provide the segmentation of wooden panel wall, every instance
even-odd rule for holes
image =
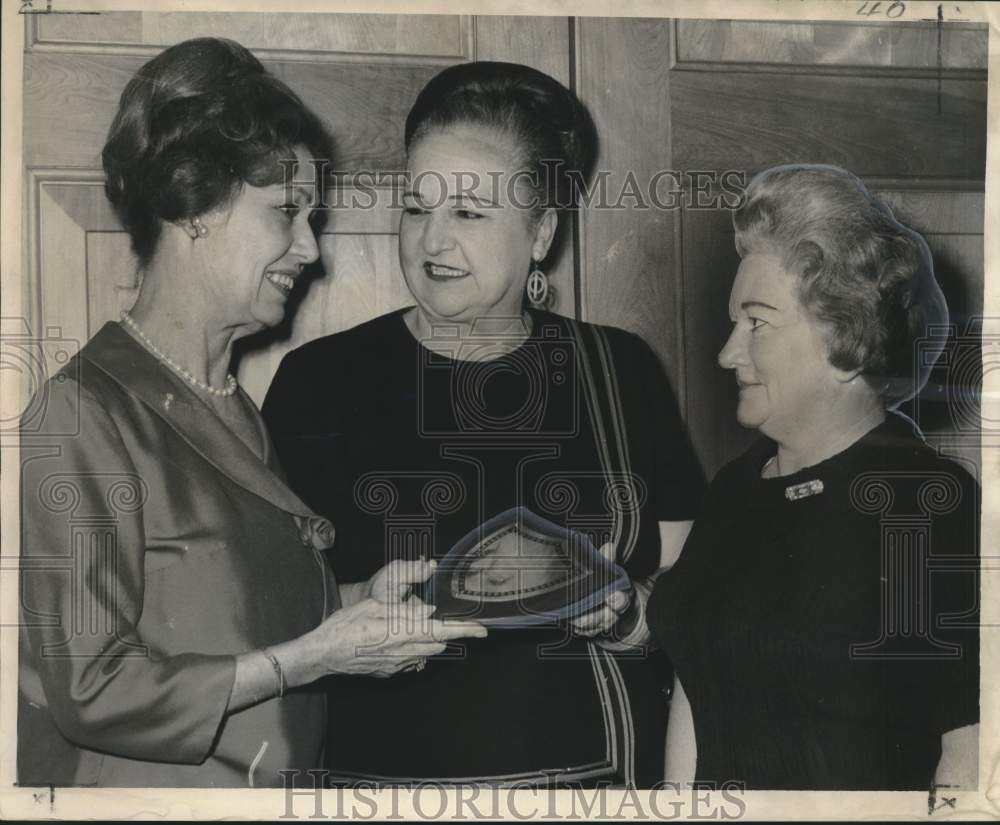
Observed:
[[[99,152],[125,82],[144,61],[168,44],[197,33],[227,36],[248,44],[326,120],[336,139],[335,166],[346,174],[402,168],[402,121],[419,88],[443,66],[470,59],[508,60],[536,66],[573,87],[593,113],[601,139],[598,169],[606,172],[612,200],[631,175],[641,188],[661,170],[753,173],[774,163],[833,162],[856,172],[899,203],[900,213],[927,228],[956,318],[974,317],[982,301],[981,210],[985,152],[985,29],[949,25],[939,30],[926,24],[776,23],[648,19],[357,15],[205,14],[122,12],[102,16],[99,28],[87,17],[33,16],[26,21],[24,145],[28,179],[27,274],[33,329],[59,322],[84,340],[134,295],[135,283],[128,248],[101,196]],[[733,420],[734,388],[714,359],[726,331],[726,300],[736,264],[727,212],[639,207],[625,199],[620,208],[593,206],[580,214],[575,238],[564,220],[565,250],[549,271],[558,294],[557,312],[635,330],[653,346],[677,389],[700,458],[710,475],[751,438]],[[398,211],[383,203],[373,210],[337,211],[323,231],[322,260],[307,291],[299,291],[291,320],[243,354],[239,374],[258,401],[286,349],[407,302],[394,250]],[[85,323],[70,317],[78,306],[89,307]],[[45,285],[68,277],[64,294]],[[943,435],[948,423],[938,418],[934,429]]]
[[[91,44],[102,50],[108,47],[146,46],[151,56],[161,48],[195,36],[229,37],[252,50],[278,50],[287,52],[286,57],[305,59],[312,52],[333,55],[435,56],[454,59],[468,56],[469,19],[458,16],[408,16],[377,14],[342,14],[334,18],[327,14],[306,13],[274,14],[228,12],[212,13],[146,12],[104,12],[97,16],[39,15],[31,31],[32,48],[81,49]]]
[[[660,169],[670,169],[670,149],[673,120],[670,104],[672,89],[670,30],[667,21],[585,18],[577,21],[578,92],[594,116],[601,142],[596,174],[607,173],[608,206],[593,205],[582,214],[580,265],[581,318],[621,327],[640,334],[660,357],[678,393],[683,397],[684,342],[680,325],[682,303],[679,287],[675,235],[679,225],[676,211],[634,208],[636,201],[622,197],[621,209],[614,207],[630,173],[644,187]]]
[[[985,158],[985,83],[977,80],[944,80],[939,87],[935,79],[905,76],[895,77],[819,74],[704,71],[673,71],[671,78],[671,108],[673,112],[673,160],[678,169],[757,170],[779,163],[820,162],[842,165],[860,175],[889,177],[982,180]]]
[[[114,12],[101,15],[98,25],[89,17],[32,16],[27,18],[24,99],[24,144],[30,219],[26,224],[26,293],[30,296],[29,319],[33,329],[56,325],[83,342],[134,300],[136,284],[135,265],[125,238],[103,197],[100,152],[124,85],[141,65],[165,46],[192,36],[226,36],[246,45],[326,122],[335,140],[333,167],[346,176],[348,189],[351,175],[404,169],[403,120],[421,87],[444,66],[477,58],[523,62],[569,82],[569,26],[566,18],[474,18],[459,16]],[[333,211],[320,239],[322,262],[312,268],[308,289],[295,293],[285,325],[247,342],[240,354],[238,377],[259,403],[282,356],[291,348],[313,338],[343,329],[410,302],[395,253],[399,214],[388,189],[380,189],[374,209]],[[569,246],[550,273],[558,294],[557,310],[572,314],[575,302],[573,251]]]
[[[938,62],[938,38],[941,42],[940,61],[944,69],[986,69],[987,35],[984,27],[973,24],[950,24],[940,27],[926,23],[789,22],[778,25],[772,22],[712,20],[678,20],[676,24],[676,66],[713,70],[727,64],[743,64],[760,68],[774,63],[786,69],[798,66],[814,72],[821,68],[844,67],[848,69],[885,67],[913,69],[922,68],[936,71]]]
[[[744,23],[721,21],[678,21],[674,31],[677,58],[670,75],[671,162],[681,170],[737,170],[748,177],[769,166],[782,163],[833,163],[858,174],[896,209],[900,218],[925,234],[935,256],[938,276],[960,333],[982,309],[983,277],[982,246],[986,123],[985,28],[965,26],[942,29],[941,72],[937,71],[937,30],[929,25]],[[738,454],[757,436],[735,423],[736,390],[730,374],[717,366],[716,357],[730,330],[725,305],[737,263],[728,210],[680,211],[681,265],[678,273],[684,316],[686,415],[699,456],[709,475]],[[976,445],[967,437],[959,437],[942,395],[958,392],[942,366],[919,402],[907,408],[943,447],[956,456],[973,457]],[[969,344],[953,337],[946,353]]]
[[[477,16],[473,23],[473,49],[477,60],[492,60],[525,64],[544,72],[567,85],[571,85],[571,69],[570,20],[564,17],[535,17]],[[555,243],[546,262],[546,271],[555,296],[552,308],[554,312],[574,317],[576,299],[575,250],[572,243],[574,215],[562,214]]]

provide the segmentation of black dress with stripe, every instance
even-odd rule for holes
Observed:
[[[531,337],[514,351],[490,360],[469,360],[469,351],[434,355],[412,337],[399,311],[303,346],[284,358],[262,409],[293,489],[338,528],[332,561],[340,581],[364,581],[392,558],[443,557],[453,544],[484,521],[514,506],[525,506],[545,519],[589,534],[595,546],[614,541],[618,560],[633,578],[652,574],[660,560],[658,521],[692,519],[704,485],[667,380],[650,348],[633,334],[533,311]],[[670,667],[659,653],[615,654],[561,629],[493,631],[486,640],[467,641],[430,661],[426,670],[382,680],[343,678],[330,680],[331,716],[326,765],[338,780],[481,782],[549,785],[608,781],[646,787],[661,779]],[[496,347],[497,340],[485,337],[473,346]]]

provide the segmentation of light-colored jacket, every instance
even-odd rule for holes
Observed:
[[[301,636],[339,606],[336,587],[322,551],[333,542],[329,523],[313,514],[285,485],[258,417],[265,453],[263,461],[221,422],[208,405],[119,326],[110,322],[41,390],[22,422],[22,622],[20,668],[18,781],[20,785],[191,786],[280,786],[279,770],[317,768],[326,732],[324,695],[308,688],[226,715],[237,654]]]

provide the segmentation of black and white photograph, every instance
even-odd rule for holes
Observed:
[[[984,3],[865,0],[746,2],[380,2],[21,0],[3,5],[0,666],[0,808],[5,818],[366,819],[448,820],[1000,818],[1000,563],[997,244],[997,127],[1000,8]]]

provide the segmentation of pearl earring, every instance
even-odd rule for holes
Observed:
[[[195,217],[191,219],[191,224],[199,237],[203,237],[207,236],[208,230],[199,217]]]

